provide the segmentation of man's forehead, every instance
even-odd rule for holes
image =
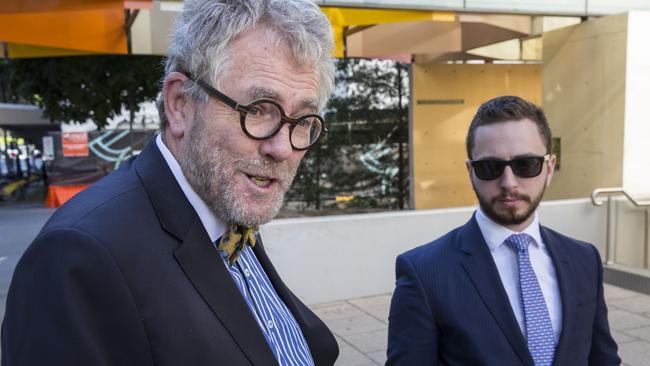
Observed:
[[[249,102],[255,99],[264,98],[272,99],[289,108],[289,102],[292,109],[318,110],[319,104],[320,79],[316,65],[298,63],[288,46],[282,42],[278,43],[269,38],[268,30],[263,27],[256,27],[240,35],[240,36],[231,43],[232,56],[226,78],[236,90],[233,95],[250,100],[246,101],[242,99],[241,103]]]
[[[545,151],[545,147],[543,139],[536,124],[533,121],[527,120],[501,122],[484,125],[477,128],[474,137],[474,144],[472,154],[475,158],[479,156],[484,157],[490,157],[511,158],[519,156],[536,155]]]
[[[528,139],[538,137],[541,142],[542,138],[539,129],[536,123],[528,119],[524,119],[522,120],[505,121],[482,125],[476,128],[475,135],[477,137],[483,137],[503,139]]]

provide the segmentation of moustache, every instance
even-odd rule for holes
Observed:
[[[497,202],[498,201],[509,199],[513,199],[520,200],[526,202],[531,203],[531,199],[529,195],[521,194],[520,194],[516,192],[502,191],[499,195],[493,198],[492,201],[493,204]]]

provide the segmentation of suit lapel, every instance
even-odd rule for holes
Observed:
[[[162,227],[183,243],[174,251],[174,256],[186,275],[212,311],[232,337],[253,365],[277,366],[277,362],[257,323],[251,315],[248,307],[215,250],[201,221],[180,188],[157,147],[153,138],[136,160],[136,169],[155,209]]]
[[[322,321],[315,316],[311,312],[288,288],[281,279],[267,255],[265,251],[260,237],[258,235],[258,242],[253,251],[276,291],[298,323],[309,346],[315,365],[328,365],[333,363],[338,355],[326,352],[322,352],[319,348],[329,344],[335,345],[336,341],[331,333]]]
[[[562,330],[556,351],[555,358],[555,363],[559,364],[563,353],[568,351],[566,349],[567,339],[571,336],[567,333],[573,326],[573,321],[575,317],[576,303],[576,291],[574,283],[571,279],[575,278],[571,261],[566,249],[553,233],[545,227],[540,226],[540,230],[543,241],[550,253],[555,269],[559,288],[561,296],[562,310]]]
[[[489,248],[482,235],[474,217],[463,227],[460,237],[461,248],[467,255],[462,264],[489,311],[518,355],[525,364],[533,365],[533,361],[528,350],[526,343],[512,310],[507,294],[502,284],[498,271],[490,253]]]
[[[134,163],[136,171],[143,185],[156,212],[159,221],[162,227],[173,236],[182,241],[189,228],[192,224],[196,215],[193,208],[185,196],[156,144],[154,136],[137,157]]]
[[[248,307],[232,280],[225,266],[221,264],[218,254],[212,245],[202,225],[201,221],[197,218],[181,246],[175,251],[174,255],[190,280],[198,291],[253,365],[277,365],[275,357],[271,351],[257,323],[251,315]]]

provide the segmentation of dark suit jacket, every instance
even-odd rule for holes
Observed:
[[[9,292],[2,330],[2,365],[117,365],[193,365],[217,366],[278,365],[273,354],[241,295],[211,242],[199,218],[184,195],[153,140],[138,157],[127,162],[115,172],[79,194],[55,212],[17,265]],[[253,249],[279,295],[293,314],[304,334],[316,365],[332,365],[338,354],[338,347],[330,330],[283,284],[260,243]]]
[[[416,366],[421,365],[533,365],[525,340],[516,320],[489,249],[474,217],[469,222],[433,242],[406,252],[398,257],[396,263],[397,284],[392,300],[389,318],[388,365]],[[601,259],[592,245],[569,238],[542,226],[541,235],[551,255],[557,274],[562,306],[562,330],[556,353],[554,365],[578,366],[583,365],[618,365],[617,346],[610,334],[603,294]]]

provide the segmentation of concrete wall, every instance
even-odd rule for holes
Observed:
[[[153,1],[151,10],[141,10],[134,23],[131,30],[132,42],[132,52],[135,54],[143,54],[166,55],[173,26],[182,8],[182,3]]]
[[[277,220],[262,228],[264,243],[269,255],[286,283],[298,296],[309,304],[329,302],[344,299],[387,293],[394,289],[394,263],[397,255],[409,249],[426,243],[465,223],[471,217],[474,207],[459,208],[368,214]],[[540,218],[543,224],[573,237],[595,243],[604,254],[606,209],[602,207],[594,207],[587,199],[542,202],[539,210]]]
[[[647,150],[650,139],[650,125],[648,121],[648,96],[650,92],[650,50],[647,46],[647,36],[650,32],[650,12],[633,12],[589,21],[575,26],[544,33],[542,80],[543,105],[555,136],[561,138],[560,170],[556,172],[553,186],[547,191],[547,197],[554,199],[586,197],[596,188],[623,187],[634,196],[650,196],[650,155]]]
[[[411,126],[413,179],[412,188],[415,208],[422,209],[465,206],[476,204],[475,197],[468,179],[465,163],[467,156],[465,149],[465,139],[470,121],[480,104],[494,97],[502,95],[518,95],[537,104],[541,102],[541,88],[540,65],[458,64],[413,64],[412,75],[412,122]]]
[[[623,164],[626,80],[627,14],[594,20],[543,34],[543,52],[542,83],[543,106],[555,137],[561,138],[560,170],[555,173],[553,184],[548,190],[546,196],[551,199],[588,197],[595,188],[623,186]]]
[[[650,234],[648,225],[649,213],[648,208],[644,207],[637,207],[627,200],[622,198],[616,198],[612,200],[612,232],[611,237],[616,242],[609,260],[615,263],[639,269],[650,269],[650,249],[649,244]]]

